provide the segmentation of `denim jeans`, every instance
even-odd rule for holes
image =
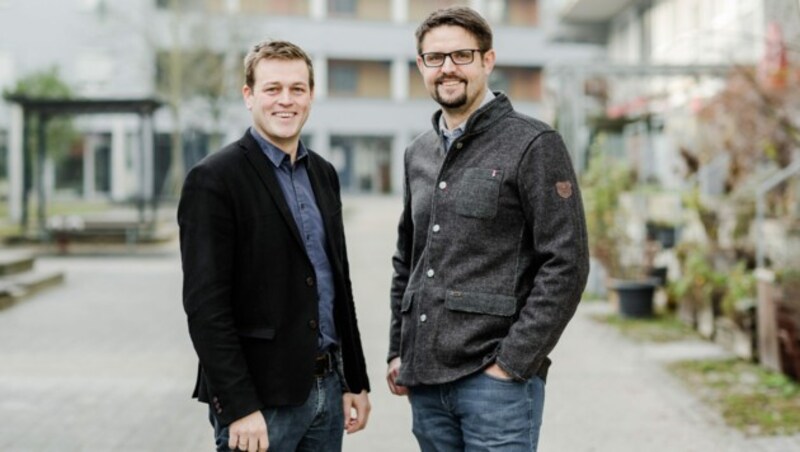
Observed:
[[[269,452],[340,452],[342,448],[342,440],[344,428],[343,402],[342,386],[337,372],[330,372],[324,377],[318,377],[306,402],[300,406],[269,408],[262,411],[267,424],[269,447]],[[215,431],[216,448],[217,452],[228,452],[229,429],[227,425],[221,425],[210,409],[210,419]]]
[[[413,415],[413,431],[422,452],[476,452],[480,451],[525,452],[536,451],[544,406],[545,383],[537,376],[523,382],[499,379],[481,372],[479,372],[450,383],[436,385],[411,387],[409,396]]]

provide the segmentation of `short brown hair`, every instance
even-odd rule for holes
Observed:
[[[248,87],[253,88],[255,80],[254,74],[256,65],[263,59],[288,60],[302,60],[306,63],[309,73],[309,88],[313,90],[314,86],[314,74],[312,62],[308,55],[298,46],[288,41],[272,40],[267,40],[259,43],[253,46],[244,59],[245,75],[245,80]]]
[[[422,54],[422,42],[426,34],[433,29],[442,26],[458,26],[463,28],[473,35],[477,41],[480,52],[486,52],[492,48],[492,32],[490,27],[483,17],[471,8],[463,6],[455,6],[438,10],[430,14],[417,29],[415,33],[417,41],[417,53]]]

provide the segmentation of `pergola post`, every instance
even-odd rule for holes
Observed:
[[[40,239],[47,239],[46,216],[45,167],[47,143],[46,138],[46,131],[50,116],[42,113],[39,117],[37,132],[37,163],[36,167],[37,173],[37,220],[38,232]]]
[[[23,125],[22,148],[22,159],[23,163],[22,180],[21,205],[20,226],[20,231],[23,235],[27,232],[29,212],[29,198],[32,176],[32,157],[31,153],[30,124],[32,117],[31,113],[23,107]]]
[[[8,197],[10,219],[15,222],[20,221],[22,214],[22,197],[24,178],[24,171],[23,167],[24,163],[23,145],[24,135],[24,111],[22,107],[12,103],[11,110],[11,119],[7,161],[9,188]]]

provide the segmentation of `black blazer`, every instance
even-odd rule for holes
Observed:
[[[300,405],[306,400],[313,383],[313,367],[317,351],[318,307],[315,273],[270,162],[248,130],[240,140],[205,158],[189,172],[184,184],[178,210],[183,273],[183,301],[192,341],[200,362],[194,397],[211,404],[221,422],[226,424],[265,407]],[[339,181],[334,167],[314,152],[309,151],[308,173],[324,223],[327,240],[327,252],[333,269],[335,287],[334,318],[341,345],[345,381],[350,392],[358,393],[370,388],[355,314],[343,228]]]

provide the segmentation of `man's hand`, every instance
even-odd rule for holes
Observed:
[[[396,357],[389,362],[386,378],[389,386],[390,392],[395,395],[401,396],[408,395],[408,388],[403,386],[398,385],[395,381],[399,373],[399,370],[401,365],[401,361],[400,357]]]
[[[346,393],[343,396],[344,421],[345,419],[344,427],[345,431],[349,434],[354,433],[366,427],[367,421],[371,408],[367,392],[363,390],[360,394]]]
[[[269,445],[267,427],[265,419],[260,411],[256,411],[248,415],[233,422],[229,428],[229,440],[228,447],[232,450],[236,450],[252,452],[266,452]]]
[[[485,369],[484,372],[485,373],[499,379],[505,380],[509,380],[509,381],[513,379],[511,375],[504,371],[496,362]]]

